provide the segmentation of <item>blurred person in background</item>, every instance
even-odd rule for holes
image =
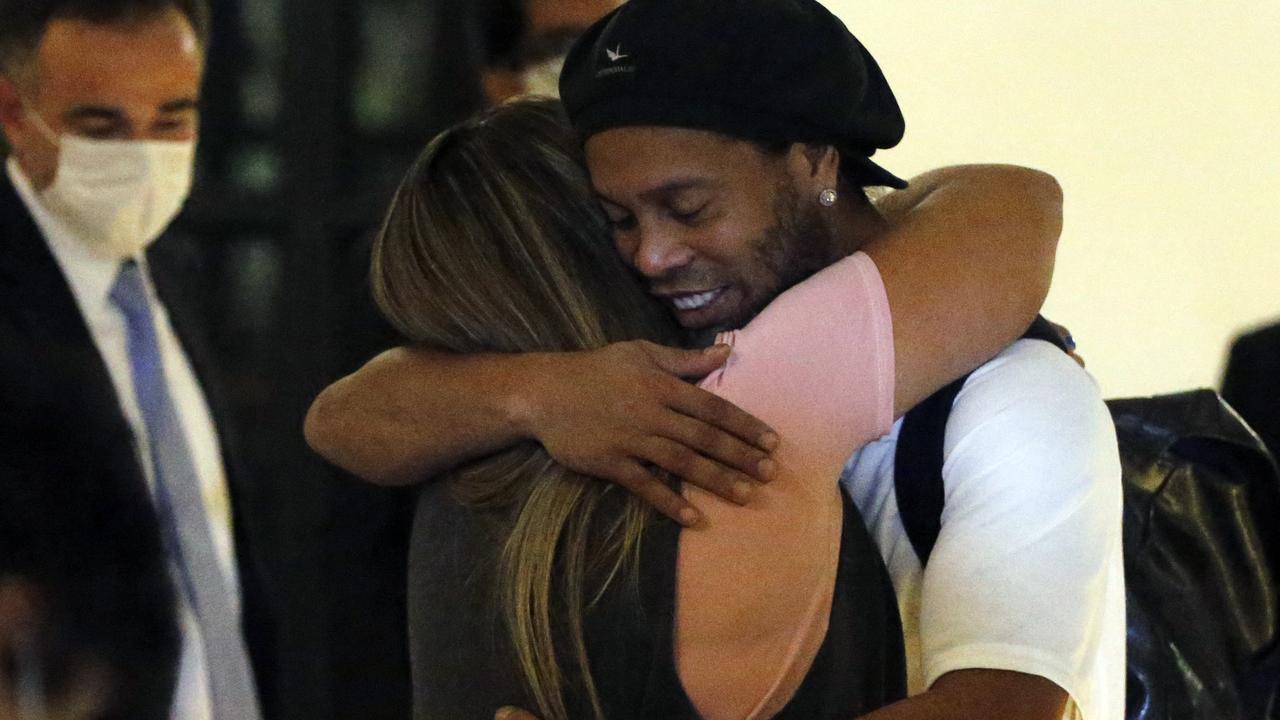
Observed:
[[[540,95],[557,97],[560,71],[570,47],[594,22],[617,7],[619,0],[507,0],[505,11],[494,18],[489,31],[491,47],[481,74],[485,96],[492,105],[523,95]]]
[[[1236,339],[1231,347],[1222,386],[1222,395],[1228,402],[1260,436],[1274,457],[1280,457],[1280,324],[1273,324],[1242,335]]]
[[[157,241],[184,203],[191,185],[210,12],[205,0],[0,0],[0,123],[12,151],[0,179],[0,348],[0,404],[11,414],[58,414],[70,428],[119,441],[109,448],[114,483],[149,493],[158,513],[160,532],[178,592],[183,638],[172,717],[253,720],[261,716],[259,693],[275,660],[252,540],[254,521],[237,498],[237,483],[246,482],[224,455],[227,439],[203,359],[178,264]],[[31,387],[52,387],[74,394],[78,402],[51,410],[49,395],[30,391]],[[99,512],[129,512],[107,504]]]
[[[174,589],[159,530],[158,518],[145,488],[130,480],[129,437],[106,434],[104,426],[70,422],[81,409],[50,416],[0,415],[0,719],[7,720],[90,720],[163,720],[170,717],[181,643]],[[65,389],[51,391],[71,404],[77,395]]]

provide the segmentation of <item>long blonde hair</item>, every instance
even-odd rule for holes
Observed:
[[[592,195],[578,142],[555,101],[527,99],[495,108],[436,137],[409,171],[394,200],[374,247],[371,284],[384,315],[412,342],[459,353],[587,350],[627,339],[676,340],[672,319],[648,297],[613,249],[606,220]],[[562,468],[537,443],[527,443],[457,469],[446,478],[459,500],[478,509],[504,513],[508,528],[499,568],[500,602],[524,680],[544,720],[567,719],[566,688],[580,681],[597,717],[604,712],[590,672],[583,632],[584,614],[611,582],[635,581],[640,538],[651,511],[632,497],[609,499],[623,490]],[[562,663],[578,668],[581,677],[567,677]]]

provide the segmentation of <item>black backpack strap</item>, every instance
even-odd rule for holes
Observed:
[[[895,491],[900,519],[922,567],[926,566],[940,530],[945,494],[942,472],[944,457],[945,428],[955,399],[968,378],[967,374],[938,391],[907,412],[899,433],[895,454]],[[1061,335],[1053,324],[1039,314],[1022,337],[1049,342],[1065,351],[1070,351]]]
[[[926,565],[939,533],[944,502],[943,473],[945,427],[954,401],[969,376],[965,375],[935,393],[910,410],[905,416],[899,433],[895,454],[895,491],[900,519],[922,566]]]
[[[1049,342],[1065,352],[1070,352],[1074,349],[1069,347],[1057,327],[1042,316],[1038,315],[1023,335],[1022,339],[1036,339]]]

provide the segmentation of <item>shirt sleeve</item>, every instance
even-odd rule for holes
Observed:
[[[702,386],[730,400],[778,430],[784,441],[795,444],[807,455],[842,464],[854,449],[888,432],[893,422],[894,363],[892,328],[887,297],[878,271],[868,255],[859,252],[838,262],[781,295],[742,330],[722,334],[719,340],[733,346],[727,365],[704,380]]]
[[[947,428],[943,474],[946,495],[941,530],[923,578],[920,636],[926,686],[952,670],[975,668],[1011,670],[1045,677],[1066,690],[1087,719],[1112,717],[1118,701],[1123,708],[1124,658],[1124,604],[1121,532],[1122,498],[1118,452],[1113,424],[1093,380],[1058,350],[1042,342],[1023,341],[973,374],[957,398]]]

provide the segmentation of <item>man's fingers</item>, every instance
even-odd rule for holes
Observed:
[[[735,469],[756,480],[763,482],[771,480],[775,466],[768,453],[719,428],[683,414],[673,413],[668,420],[670,424],[664,436],[724,466]],[[694,477],[683,475],[701,487],[716,492]]]
[[[646,439],[639,454],[642,459],[663,469],[690,483],[732,502],[745,505],[754,490],[754,480],[749,476],[708,459],[681,444],[662,437],[652,437]]]
[[[1072,334],[1069,329],[1065,326],[1052,321],[1048,321],[1049,323],[1058,334],[1067,348],[1069,353],[1073,353],[1076,349],[1076,343]]]
[[[664,371],[685,379],[696,380],[700,379],[721,367],[729,357],[729,347],[725,345],[714,345],[704,350],[691,350],[669,347],[646,342],[642,347],[656,365]]]
[[[769,426],[727,400],[693,385],[683,385],[674,391],[668,401],[670,408],[723,431],[767,453],[777,448],[778,436]]]
[[[682,413],[725,431],[745,442],[767,452],[772,452],[778,441],[777,435],[766,424],[719,396],[686,383],[672,383],[668,405]],[[655,364],[664,371],[686,379],[700,378],[722,366],[729,356],[730,346],[719,344],[700,351],[678,349],[645,342],[639,345]]]
[[[1048,321],[1061,338],[1067,350],[1069,356],[1083,368],[1087,366],[1082,355],[1077,352],[1077,344],[1070,330],[1065,326],[1052,321]]]
[[[701,514],[677,492],[671,488],[653,472],[634,461],[625,461],[609,473],[609,477],[661,513],[686,527],[695,525],[701,520]]]

